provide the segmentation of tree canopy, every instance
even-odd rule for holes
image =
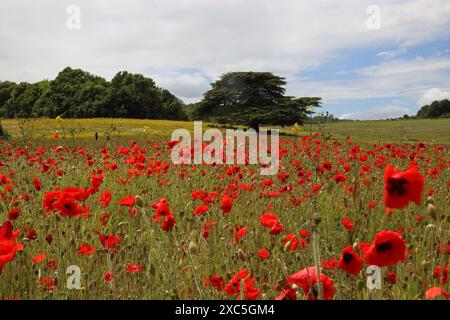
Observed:
[[[426,105],[421,108],[418,112],[416,116],[418,118],[437,118],[450,117],[450,102],[447,98],[443,100],[437,101],[432,102],[430,105]]]
[[[259,125],[291,125],[295,123],[302,124],[306,120],[307,116],[310,112],[309,107],[316,107],[320,105],[320,98],[314,97],[294,98],[296,97],[285,96],[285,88],[286,82],[284,78],[275,75],[269,72],[231,72],[224,75],[218,80],[212,84],[212,88],[204,94],[203,100],[199,104],[193,116],[196,118],[224,123],[230,123],[246,125],[251,127],[257,129]]]
[[[186,120],[187,116],[184,110],[184,103],[167,90],[157,87],[152,79],[139,74],[134,74],[124,71],[117,73],[110,82],[101,77],[94,75],[82,70],[68,67],[59,72],[55,79],[50,81],[46,80],[31,84],[24,82],[18,84],[8,81],[0,82],[0,116],[5,117],[29,117],[33,115],[41,117],[55,117],[59,115],[68,118],[115,117],[166,119]]]

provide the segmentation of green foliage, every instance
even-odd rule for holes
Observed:
[[[110,83],[103,78],[79,69],[74,69],[67,67],[60,72],[54,80],[50,81],[46,80],[31,84],[25,82],[17,84],[12,82],[0,82],[0,115],[9,118],[27,118],[32,116],[53,118],[59,115],[65,118],[118,117],[187,120],[188,116],[184,110],[184,103],[167,90],[156,87],[152,79],[139,74],[134,74],[123,71],[116,74]]]
[[[418,118],[445,118],[450,117],[450,101],[447,99],[443,99],[445,100],[435,101],[429,105],[426,105],[421,108],[418,112],[416,116]]]
[[[320,105],[320,98],[297,98],[286,96],[284,87],[286,84],[285,79],[268,72],[232,72],[224,75],[218,80],[212,84],[212,88],[204,94],[204,98],[193,113],[194,118],[202,119],[224,123],[231,123],[246,125],[256,129],[262,124],[285,125],[291,125],[295,123],[303,124],[310,112],[307,107]]]

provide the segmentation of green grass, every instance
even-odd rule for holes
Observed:
[[[2,120],[2,125],[13,140],[21,141],[24,137],[21,128],[28,130],[31,137],[29,140],[40,141],[44,142],[53,139],[53,133],[58,132],[59,136],[68,140],[92,140],[97,131],[100,140],[105,139],[108,134],[112,137],[121,137],[125,138],[138,137],[144,138],[157,136],[169,138],[174,129],[181,128],[193,129],[193,121],[148,120],[128,119],[95,118],[97,119],[65,119],[59,124],[53,119],[39,119],[21,123],[15,119],[8,119]],[[330,132],[333,138],[341,140],[348,135],[354,141],[380,144],[387,143],[416,143],[421,141],[446,145],[450,145],[450,119],[422,119],[418,120],[400,120],[390,121],[386,120],[366,121],[343,121],[326,124],[324,128],[317,125],[304,124],[297,134],[303,136],[318,131],[324,130]],[[280,130],[287,134],[292,134],[290,127],[285,127]]]
[[[349,136],[357,141],[361,141],[373,143],[416,143],[421,141],[438,143],[443,144],[450,144],[450,119],[418,119],[416,120],[400,120],[390,121],[386,120],[368,121],[345,121],[328,124],[327,126],[331,133],[339,137]]]

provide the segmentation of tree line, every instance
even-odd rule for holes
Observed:
[[[47,117],[80,118],[107,117],[182,120],[204,120],[221,123],[246,125],[256,129],[261,125],[288,125],[304,123],[314,107],[320,106],[321,99],[317,97],[308,97],[298,98],[285,95],[286,80],[269,72],[232,72],[222,75],[203,96],[202,100],[198,103],[188,105],[167,90],[156,86],[153,80],[140,74],[135,74],[124,71],[118,72],[110,81],[82,70],[68,67],[60,72],[54,80],[45,80],[34,83],[21,82],[17,83],[6,81],[0,82],[0,117],[7,118]]]
[[[21,82],[17,83],[8,81],[0,82],[0,116],[6,118],[51,117],[61,116],[67,118],[119,117],[187,120],[188,117],[184,110],[184,103],[177,97],[167,90],[156,86],[153,80],[140,74],[135,74],[124,71],[118,72],[110,81],[82,70],[68,67],[60,72],[54,80],[45,80],[34,83]]]
[[[435,101],[428,105],[423,106],[418,112],[416,116],[416,118],[449,118],[450,116],[450,100],[448,99],[444,99],[439,101],[439,100]]]

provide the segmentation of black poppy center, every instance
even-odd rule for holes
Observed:
[[[403,196],[406,192],[407,179],[403,178],[390,178],[388,179],[388,183],[387,190],[390,195],[396,195]]]
[[[350,263],[353,259],[354,258],[352,254],[348,253],[344,253],[343,260],[346,263]]]
[[[71,210],[72,207],[71,204],[67,203],[65,205],[64,203],[64,208],[68,210]]]
[[[388,251],[392,248],[392,244],[390,242],[387,242],[379,244],[376,246],[376,251],[379,252],[384,252]]]

